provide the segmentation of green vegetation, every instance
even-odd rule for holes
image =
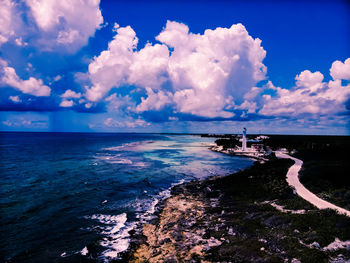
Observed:
[[[276,149],[280,147],[286,148],[290,151],[295,150],[294,156],[304,161],[300,176],[300,181],[311,191],[315,193],[320,197],[336,204],[349,210],[350,208],[350,161],[349,157],[350,143],[350,136],[291,136],[273,135],[263,143]]]
[[[279,148],[285,148],[295,156],[304,162],[300,175],[300,180],[308,189],[324,199],[334,203],[349,210],[350,208],[350,160],[348,156],[350,148],[350,136],[321,136],[299,135],[269,135],[269,139],[266,139],[262,142],[265,150],[271,148],[275,150]],[[236,146],[240,146],[239,138],[235,136],[223,136],[216,140],[217,146],[223,146],[223,149],[232,148]],[[249,139],[253,139],[257,135],[249,135]],[[249,141],[247,146],[250,147]]]
[[[328,210],[319,210],[294,194],[285,181],[287,170],[293,163],[289,160],[279,160],[275,159],[263,164],[256,163],[253,167],[230,176],[203,183],[205,187],[209,187],[212,191],[208,193],[208,197],[212,198],[216,196],[220,199],[217,208],[209,209],[208,213],[212,215],[211,225],[208,229],[208,235],[219,239],[221,238],[230,240],[211,250],[207,259],[211,261],[220,261],[247,262],[251,261],[268,262],[282,262],[286,259],[296,258],[304,262],[328,262],[329,258],[334,255],[330,252],[324,252],[321,248],[334,241],[335,237],[345,240],[350,240],[350,219]],[[281,212],[264,202],[273,200],[288,209],[307,209],[306,214],[294,214]],[[310,248],[306,246],[315,242],[319,243],[320,248]],[[342,251],[344,256],[350,257],[349,251]],[[226,231],[231,228],[234,236]],[[221,226],[215,229],[217,225]]]
[[[220,138],[222,139],[218,139],[214,142],[219,146],[223,146],[223,149],[231,148],[235,148],[235,146],[237,146],[241,144],[238,139],[234,138],[229,139],[225,138]]]

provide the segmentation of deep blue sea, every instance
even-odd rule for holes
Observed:
[[[129,247],[129,231],[137,228],[144,222],[151,219],[156,205],[160,200],[169,196],[169,188],[175,184],[194,179],[202,179],[212,175],[225,175],[250,166],[253,162],[247,158],[229,156],[208,150],[208,146],[216,139],[190,135],[83,133],[12,133],[1,132],[0,137],[0,226],[1,233],[0,246],[0,262],[72,262],[90,257],[91,253],[98,253],[98,261],[107,262],[118,258],[118,254]]]

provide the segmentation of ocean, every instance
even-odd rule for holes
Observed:
[[[0,132],[0,228],[1,232],[0,247],[0,262],[74,262],[93,258],[97,261],[106,262],[117,260],[121,252],[128,248],[130,240],[129,230],[138,230],[142,222],[147,222],[153,218],[157,203],[170,195],[170,186],[195,179],[202,179],[214,175],[226,175],[248,167],[254,162],[246,158],[229,156],[208,150],[208,146],[214,142],[215,138],[204,138],[194,135],[141,134],[121,133],[48,133]]]

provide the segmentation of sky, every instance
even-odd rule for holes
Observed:
[[[348,1],[218,1],[196,0],[180,1],[34,0],[0,0],[0,131],[91,132],[164,132],[187,133],[239,133],[244,126],[252,133],[285,134],[321,134],[350,135],[350,5]]]

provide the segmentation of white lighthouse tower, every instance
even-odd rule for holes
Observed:
[[[245,152],[247,149],[247,145],[246,132],[247,130],[244,126],[243,130],[242,143],[242,152]]]

